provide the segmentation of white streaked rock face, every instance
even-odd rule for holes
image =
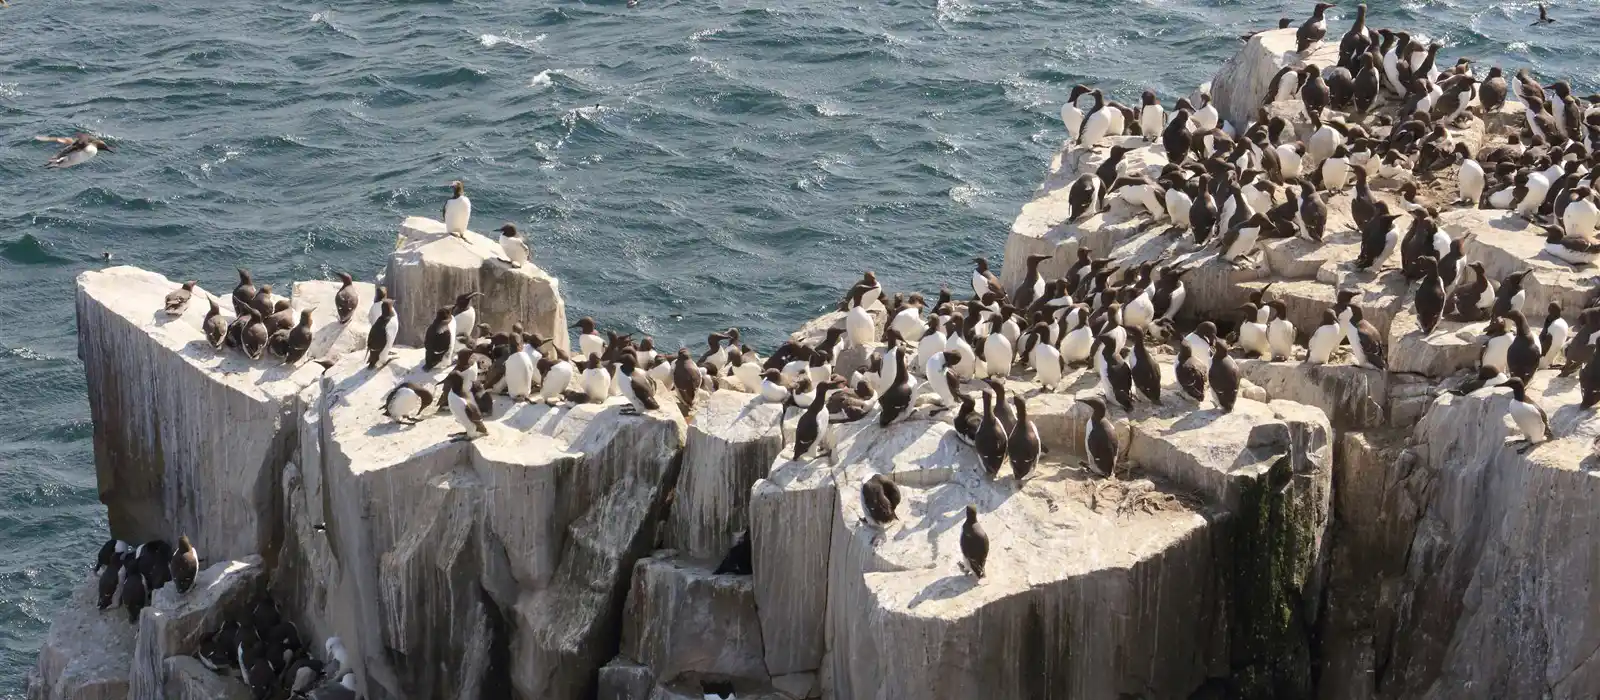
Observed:
[[[781,443],[778,425],[780,405],[767,403],[756,394],[718,390],[696,402],[677,485],[674,506],[670,511],[664,546],[677,549],[691,558],[707,560],[715,566],[736,542],[740,532],[749,527],[748,512],[752,485],[767,474]]]
[[[765,682],[767,675],[763,654],[763,639],[750,576],[714,575],[710,567],[679,558],[671,550],[664,550],[639,561],[634,567],[630,592],[623,616],[621,655],[649,666],[659,683],[671,683],[688,674],[717,678],[735,678]]]
[[[533,251],[533,260],[514,269],[505,261],[498,240],[469,231],[459,238],[445,232],[443,223],[423,217],[408,217],[401,225],[399,247],[390,255],[385,281],[401,324],[397,344],[418,347],[439,306],[451,306],[459,294],[475,291],[484,292],[476,301],[478,323],[488,323],[497,330],[507,330],[517,321],[565,350],[569,348],[567,322],[558,280],[537,266],[541,251]]]

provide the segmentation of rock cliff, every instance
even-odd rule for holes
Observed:
[[[1105,151],[1065,145],[1011,230],[1000,282],[1014,289],[1028,254],[1049,255],[1043,274],[1060,277],[1082,246],[1133,263],[1161,259],[1195,266],[1181,325],[1229,314],[1255,291],[1283,302],[1303,337],[1340,289],[1352,289],[1394,354],[1390,372],[1333,364],[1239,359],[1243,396],[1231,413],[1175,392],[1171,349],[1151,343],[1167,392],[1111,416],[1125,468],[1108,480],[1085,468],[1085,397],[1097,394],[1095,371],[1074,369],[1056,390],[1043,390],[1026,368],[1000,385],[1023,400],[1048,452],[1029,477],[988,477],[924,385],[909,416],[883,427],[875,412],[829,432],[820,457],[792,460],[796,413],[730,387],[699,394],[693,407],[628,415],[624,398],[556,406],[494,398],[485,436],[462,442],[448,413],[405,426],[381,415],[384,396],[399,383],[438,384],[449,368],[425,369],[416,342],[433,309],[480,290],[479,318],[499,330],[519,321],[563,348],[570,347],[558,281],[534,267],[510,268],[487,237],[446,235],[436,221],[408,218],[384,281],[401,312],[401,349],[372,369],[361,352],[370,285],[349,328],[331,319],[330,283],[295,284],[293,304],[317,308],[315,362],[289,367],[212,352],[199,332],[203,303],[172,319],[157,312],[175,282],[135,268],[112,268],[80,276],[77,305],[101,488],[114,536],[134,542],[189,534],[206,560],[198,592],[161,588],[132,627],[121,609],[97,611],[90,579],[54,624],[30,684],[29,700],[244,697],[237,678],[212,672],[191,657],[207,632],[260,594],[271,593],[308,640],[340,637],[364,698],[677,700],[721,693],[771,700],[1062,698],[1588,698],[1600,693],[1595,457],[1600,419],[1576,406],[1577,381],[1542,370],[1529,387],[1559,438],[1522,453],[1507,443],[1506,392],[1442,395],[1475,361],[1479,324],[1449,324],[1423,335],[1399,276],[1352,272],[1349,196],[1333,198],[1327,242],[1269,241],[1256,265],[1230,266],[1142,221],[1125,202],[1067,223],[1067,185],[1104,162]],[[1451,211],[1443,228],[1495,277],[1531,266],[1526,309],[1552,301],[1582,309],[1595,287],[1593,277],[1539,256],[1537,237],[1503,211]],[[1281,66],[1327,61],[1327,46],[1306,58],[1292,55],[1292,31],[1256,35],[1209,86],[1224,117],[1243,124]],[[992,543],[985,578],[964,571],[959,540],[967,506],[975,507]],[[860,487],[875,474],[895,484],[904,498],[888,526],[866,520]],[[1138,136],[1108,142],[1131,147],[1124,172],[1159,173],[1167,158]],[[1498,120],[1470,119],[1451,133],[1480,144],[1503,138]],[[879,341],[841,349],[834,368],[845,375],[884,348]],[[812,344],[845,319],[833,312],[800,328],[794,339]],[[737,544],[747,539],[749,572],[717,572]],[[872,304],[875,339],[887,313]],[[1398,206],[1392,186],[1374,195]]]

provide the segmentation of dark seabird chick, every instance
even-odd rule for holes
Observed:
[[[1445,299],[1444,287],[1439,275],[1438,262],[1431,256],[1421,256],[1415,261],[1416,268],[1424,274],[1414,297],[1414,305],[1421,329],[1424,334],[1430,334],[1436,326],[1442,315]]]
[[[128,545],[120,540],[113,538],[107,540],[99,550],[94,572],[99,573],[106,568],[114,566],[120,566],[122,555],[128,550]]]
[[[310,348],[314,338],[312,326],[312,309],[306,309],[301,312],[299,322],[288,332],[287,345],[287,351],[284,356],[285,364],[294,365],[304,358]]]
[[[672,378],[673,388],[677,394],[678,401],[683,414],[687,416],[691,414],[696,396],[700,386],[700,377],[701,371],[686,348],[680,348],[673,361]]]
[[[110,153],[113,149],[106,142],[90,134],[80,132],[72,137],[35,136],[35,141],[52,142],[65,145],[59,152],[45,163],[48,168],[65,168],[74,166],[92,159],[102,150]]]
[[[487,428],[483,421],[483,414],[476,402],[476,397],[466,395],[457,389],[465,384],[458,382],[457,386],[452,388],[446,398],[452,415],[459,425],[463,428],[463,432],[452,436],[452,441],[469,441],[488,434]],[[452,371],[452,376],[459,373]]]
[[[420,421],[422,410],[433,402],[433,393],[426,388],[413,382],[405,382],[395,387],[385,396],[382,406],[383,414],[398,423],[412,424]],[[452,372],[452,376],[460,378],[459,372]]]
[[[461,237],[469,228],[472,205],[470,199],[464,194],[464,183],[458,180],[451,183],[452,197],[442,206],[441,215],[447,233]]]
[[[176,290],[167,295],[164,302],[164,310],[169,315],[176,316],[180,315],[185,311],[190,300],[196,281],[186,281]]]
[[[1175,366],[1175,376],[1178,383],[1183,392],[1198,402],[1204,400],[1206,392],[1206,376],[1210,369],[1195,356],[1191,347],[1188,343],[1181,343]]]
[[[1543,353],[1537,336],[1533,333],[1521,311],[1513,310],[1504,316],[1515,325],[1514,335],[1506,352],[1506,371],[1512,377],[1521,380],[1525,383],[1531,380],[1541,361]]]
[[[454,327],[452,313],[450,307],[441,306],[436,311],[435,318],[426,331],[424,337],[424,369],[433,370],[449,355],[455,340],[453,331]]]
[[[367,367],[374,370],[380,363],[386,363],[393,348],[398,331],[398,321],[395,316],[393,301],[385,299],[382,303],[380,317],[370,326],[367,342]]]
[[[180,535],[176,552],[170,562],[170,574],[180,594],[186,593],[192,588],[199,569],[199,556],[186,535]]]
[[[1150,355],[1144,343],[1145,335],[1143,329],[1130,326],[1127,330],[1129,347],[1131,351],[1130,369],[1132,382],[1135,388],[1154,404],[1161,405],[1160,391],[1161,383],[1160,369]]]
[[[911,406],[913,395],[910,374],[906,365],[904,348],[896,346],[888,350],[892,356],[895,376],[893,381],[878,400],[881,409],[879,422],[881,427],[887,427]]]
[[[655,397],[655,383],[645,372],[637,370],[635,356],[631,353],[626,353],[622,357],[619,368],[619,388],[622,395],[631,403],[622,413],[641,414],[650,411],[657,411],[660,407]]]
[[[718,567],[713,571],[713,575],[753,575],[753,568],[752,549],[749,529],[742,532],[739,537],[722,560]]]
[[[1119,454],[1119,449],[1113,425],[1107,416],[1107,406],[1101,397],[1090,397],[1077,401],[1090,407],[1091,414],[1085,423],[1084,431],[1086,461],[1088,466],[1103,477],[1114,478]]]
[[[119,584],[122,578],[123,554],[118,553],[107,563],[98,569],[99,576],[98,583],[98,608],[103,611],[112,605]],[[114,543],[119,545],[124,544],[119,541]]]
[[[969,445],[975,446],[979,429],[982,424],[982,414],[976,410],[975,400],[969,394],[960,394],[956,397],[961,405],[953,420],[953,426],[959,439]]]
[[[861,492],[864,510],[872,523],[883,526],[897,519],[896,510],[901,500],[901,496],[897,485],[880,474],[874,474],[862,483]]]
[[[263,355],[269,336],[267,327],[259,311],[252,307],[247,310],[249,320],[243,329],[241,337],[241,345],[244,352],[250,359],[259,360]]]
[[[1212,343],[1212,361],[1207,375],[1211,392],[1218,406],[1225,412],[1231,413],[1237,400],[1240,383],[1240,374],[1236,363],[1228,354],[1228,344],[1219,338]]]
[[[209,309],[202,323],[202,329],[208,342],[214,350],[221,350],[226,341],[228,322],[221,315],[221,309],[214,297],[209,302]]]
[[[342,325],[349,323],[359,306],[359,298],[353,278],[348,272],[337,273],[342,285],[335,296],[335,308],[338,322]]]
[[[257,290],[253,284],[251,274],[248,270],[241,268],[237,269],[240,281],[233,291],[232,298],[235,316],[244,316],[253,305]]]
[[[1508,406],[1508,412],[1527,444],[1518,451],[1524,452],[1551,437],[1551,433],[1548,416],[1541,407],[1527,395],[1524,380],[1513,377],[1502,385],[1512,390],[1512,399]]]
[[[993,395],[988,392],[983,392],[982,401],[982,418],[975,436],[975,446],[982,465],[988,477],[992,478],[996,477],[1007,457],[1008,433],[996,415]]]
[[[1036,466],[1042,451],[1042,443],[1037,425],[1027,418],[1026,403],[1022,397],[1015,395],[1012,399],[1017,415],[1017,428],[1008,435],[1007,453],[1015,478],[1020,481],[1026,477]]]
[[[1470,396],[1483,389],[1493,388],[1504,384],[1509,378],[1497,367],[1486,365],[1479,367],[1475,377],[1464,382],[1457,387],[1448,391],[1448,393],[1460,396]]]
[[[121,597],[123,605],[128,610],[130,623],[137,624],[140,612],[146,605],[148,601],[148,592],[144,578],[134,558],[130,555],[124,561],[123,568],[123,577],[121,589]]]
[[[518,268],[530,260],[531,254],[526,241],[522,238],[514,225],[506,222],[499,230],[501,234],[500,243],[503,252],[511,267]]]
[[[978,578],[983,578],[986,570],[985,566],[990,544],[989,538],[978,521],[976,507],[969,504],[965,510],[965,519],[959,541],[967,570]]]

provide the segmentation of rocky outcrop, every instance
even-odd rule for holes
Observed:
[[[28,683],[28,700],[124,700],[129,696],[130,668],[137,628],[129,623],[127,611],[118,605],[103,611],[97,609],[97,579],[90,575],[73,593],[66,607],[54,615],[50,629]]]
[[[240,558],[273,549],[278,533],[275,498],[278,471],[295,448],[294,395],[320,375],[322,367],[308,361],[292,368],[272,359],[252,361],[236,351],[214,352],[206,342],[200,324],[208,309],[205,291],[198,287],[184,314],[171,318],[161,311],[165,296],[180,285],[159,275],[127,266],[84,272],[78,278],[77,307],[80,359],[84,362],[95,441],[96,467],[101,501],[106,504],[113,537],[136,543],[188,534],[199,551],[216,560]],[[319,357],[337,345],[339,333],[319,332],[308,356]],[[313,328],[338,327],[331,303],[313,310]],[[231,317],[231,305],[223,297],[223,315]]]
[[[1272,78],[1284,67],[1302,68],[1311,64],[1324,70],[1338,64],[1339,35],[1332,30],[1331,23],[1328,40],[1313,46],[1304,54],[1298,52],[1295,28],[1262,31],[1254,34],[1234,57],[1224,64],[1210,83],[1210,93],[1223,119],[1239,128],[1253,120],[1257,109],[1265,103]]]
[[[470,231],[458,236],[445,233],[444,223],[422,217],[408,217],[402,224],[398,247],[390,257],[385,278],[401,324],[397,344],[418,347],[439,306],[450,306],[461,293],[482,292],[476,303],[478,323],[489,323],[494,329],[509,329],[514,322],[567,350],[569,346],[567,322],[558,281],[531,262],[515,268],[506,261],[498,241]]]
[[[676,488],[675,505],[670,512],[664,540],[665,547],[678,549],[690,557],[715,562],[720,560],[749,526],[748,514],[752,486],[766,474],[779,450],[782,439],[778,425],[780,407],[752,394],[720,390],[698,401],[689,425],[681,472]]]
[[[193,655],[228,619],[241,619],[264,590],[264,573],[260,557],[253,556],[243,561],[223,561],[201,570],[189,592],[179,593],[174,583],[166,585],[151,596],[150,605],[141,611],[134,651],[129,700],[162,700],[171,676],[168,659]]]
[[[676,558],[667,550],[641,560],[634,567],[632,587],[623,616],[622,654],[649,667],[658,682],[669,684],[681,680],[686,673],[696,678],[756,680],[768,680],[751,576],[714,575],[709,568]]]

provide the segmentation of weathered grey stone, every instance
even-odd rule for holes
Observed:
[[[171,657],[163,661],[164,677],[163,693],[166,700],[250,700],[254,697],[249,688],[235,676],[219,674],[207,668],[194,656],[183,655]]]
[[[149,605],[141,613],[131,666],[129,700],[161,700],[169,679],[167,661],[169,657],[194,654],[228,619],[241,619],[264,586],[264,573],[260,556],[253,556],[244,560],[219,562],[200,571],[190,591],[180,595],[175,583],[169,583],[151,596]]]
[[[597,700],[643,700],[649,697],[655,683],[654,674],[649,668],[619,656],[601,668],[598,673],[598,687]]]
[[[688,438],[666,532],[665,545],[698,559],[720,560],[747,527],[751,486],[765,475],[777,456],[781,442],[778,420],[780,405],[766,403],[758,395],[718,390],[698,402],[689,423]]]
[[[422,217],[408,217],[401,226],[399,247],[390,256],[385,281],[400,323],[397,345],[421,346],[421,339],[437,308],[453,304],[457,295],[473,291],[483,292],[476,302],[478,321],[498,329],[508,329],[517,322],[563,349],[569,349],[568,326],[558,280],[536,266],[540,251],[533,251],[535,260],[513,269],[505,260],[498,242],[468,230],[461,238],[446,233],[442,222]]]
[[[422,692],[441,698],[474,698],[486,685],[513,686],[525,697],[570,698],[593,694],[597,670],[615,639],[628,571],[654,540],[655,515],[675,474],[685,428],[674,409],[638,418],[620,414],[621,402],[555,408],[501,401],[486,421],[490,434],[471,443],[447,441],[460,428],[447,416],[431,417],[412,427],[391,423],[379,413],[382,397],[399,381],[434,383],[444,372],[422,373],[419,350],[400,349],[390,363],[371,371],[357,354],[343,359],[324,375],[317,413],[320,464],[300,471],[320,473],[329,543],[342,571],[338,587],[325,591],[348,609],[349,620],[337,625],[370,698],[403,697]],[[489,663],[492,653],[510,654],[509,678],[492,675]]]
[[[1389,333],[1388,368],[1391,372],[1417,374],[1435,378],[1443,378],[1463,369],[1476,367],[1481,348],[1479,340],[1488,322],[1462,323],[1440,319],[1432,333],[1423,334],[1413,305],[1409,305],[1394,317]]]
[[[1266,99],[1272,77],[1284,66],[1301,67],[1310,63],[1326,69],[1337,63],[1340,33],[1330,29],[1328,39],[1313,47],[1304,55],[1298,53],[1295,28],[1259,32],[1249,39],[1243,48],[1221,67],[1211,82],[1211,95],[1222,117],[1242,129]]]
[[[1530,323],[1542,325],[1548,303],[1559,301],[1570,318],[1588,304],[1598,288],[1595,268],[1576,268],[1543,252],[1544,234],[1542,229],[1507,211],[1458,209],[1440,214],[1440,229],[1455,238],[1465,238],[1464,253],[1467,259],[1483,262],[1486,274],[1497,284],[1508,274],[1521,270],[1533,270],[1523,283],[1526,295],[1522,308]]]
[[[323,368],[309,361],[289,368],[273,357],[254,362],[236,350],[212,351],[199,327],[209,305],[201,287],[181,317],[167,317],[162,310],[164,297],[179,285],[157,274],[130,267],[116,267],[80,273],[77,282],[79,357],[84,361],[91,415],[95,428],[96,467],[101,500],[107,505],[112,534],[125,541],[173,540],[186,533],[205,556],[218,560],[244,557],[271,549],[278,531],[273,504],[279,469],[295,449],[294,395],[319,376]],[[314,311],[314,327],[336,326],[332,305]],[[317,357],[326,349],[314,344],[308,356]],[[332,335],[319,335],[318,342],[334,343]],[[224,315],[231,315],[231,305],[223,299]]]
[[[1359,430],[1380,426],[1385,423],[1389,381],[1389,373],[1346,364],[1306,365],[1301,362],[1270,362],[1253,359],[1241,359],[1237,361],[1242,376],[1263,388],[1270,399],[1295,402],[1319,408],[1325,413],[1334,428],[1342,430]]]
[[[649,667],[660,683],[672,683],[688,672],[713,677],[746,679],[765,683],[769,679],[763,657],[762,634],[755,603],[752,576],[713,575],[710,568],[677,558],[672,550],[663,550],[634,564],[632,588],[623,613],[622,654]]]
[[[993,481],[983,476],[973,451],[956,440],[948,423],[912,420],[883,429],[874,424],[854,426],[841,437],[834,458],[840,487],[829,571],[829,671],[833,697],[927,698],[1042,697],[1056,692],[1069,697],[1111,697],[1138,689],[1161,697],[1185,695],[1225,662],[1216,616],[1221,603],[1207,577],[1214,554],[1207,519],[1146,479],[1102,485],[1088,480],[1083,470],[1049,461],[1021,488],[1009,475]],[[897,521],[882,529],[863,523],[859,484],[873,473],[886,473],[899,484],[903,499]],[[958,570],[962,509],[976,503],[991,541],[988,576],[980,581]],[[1183,586],[1167,585],[1166,566],[1187,572]],[[1019,647],[994,642],[1000,639],[1029,639]],[[1162,615],[1157,610],[1190,610],[1185,616]]]
[[[824,649],[824,624],[828,603],[828,567],[837,499],[833,472],[825,458],[799,462],[778,456],[767,476],[751,486],[750,523],[756,604],[761,626],[768,672],[775,675],[818,669]]]
[[[1536,373],[1528,394],[1544,407],[1557,438],[1522,455],[1504,441],[1515,432],[1507,416],[1508,391],[1498,390],[1471,397],[1442,396],[1414,430],[1414,442],[1418,523],[1409,544],[1405,570],[1395,598],[1382,601],[1377,610],[1395,609],[1397,616],[1379,621],[1376,637],[1377,667],[1386,670],[1382,680],[1385,695],[1425,698],[1590,697],[1600,693],[1600,663],[1592,652],[1600,643],[1600,619],[1594,615],[1595,562],[1600,555],[1593,532],[1600,485],[1592,443],[1600,431],[1600,416],[1579,408],[1576,378],[1557,378],[1552,371]]]
[[[74,591],[66,607],[55,614],[48,634],[40,651],[36,666],[29,675],[27,700],[124,700],[128,697],[130,664],[135,644],[136,626],[129,623],[127,610],[118,605],[103,611],[97,609],[97,577],[89,576]]]
[[[818,683],[819,679],[816,673],[804,672],[772,677],[772,686],[780,692],[795,700],[803,700],[820,697],[821,689]]]

